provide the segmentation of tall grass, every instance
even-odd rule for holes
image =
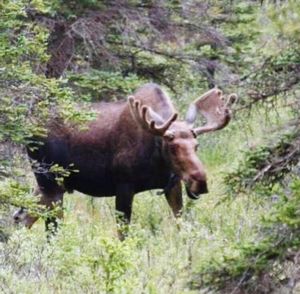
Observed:
[[[200,273],[208,265],[222,263],[224,256],[234,256],[239,254],[235,246],[236,242],[256,240],[255,229],[259,225],[259,221],[269,204],[249,196],[238,197],[232,202],[221,201],[225,191],[222,181],[222,175],[236,164],[236,160],[244,149],[263,141],[267,131],[280,125],[288,115],[284,111],[281,115],[269,113],[268,124],[260,114],[255,114],[245,123],[236,121],[222,132],[199,137],[200,147],[199,156],[207,168],[210,192],[196,201],[189,200],[185,196],[185,210],[182,218],[175,221],[163,196],[157,196],[155,191],[141,193],[135,197],[132,223],[128,238],[122,243],[117,238],[114,216],[114,198],[90,198],[80,194],[66,195],[64,205],[65,217],[56,236],[47,243],[43,222],[38,222],[31,231],[24,228],[16,228],[6,243],[0,243],[0,292],[5,293],[199,293],[189,287],[194,272]]]

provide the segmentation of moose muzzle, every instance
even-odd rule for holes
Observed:
[[[192,199],[197,199],[201,196],[199,195],[202,194],[208,193],[208,191],[206,177],[203,173],[198,172],[198,173],[193,174],[190,176],[188,178],[185,182],[186,192],[187,190],[187,195]]]

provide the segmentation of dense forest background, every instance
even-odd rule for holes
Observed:
[[[123,0],[107,1],[83,0],[78,1],[18,0],[10,1],[0,0],[0,289],[2,293],[300,293],[300,97],[300,2],[296,0],[257,1],[251,0],[127,1]],[[78,194],[67,196],[64,204],[65,218],[58,233],[47,242],[43,224],[39,222],[30,230],[13,225],[11,214],[18,206],[26,207],[43,218],[48,213],[39,206],[32,195],[35,182],[23,147],[33,136],[45,134],[47,120],[58,117],[68,123],[81,125],[95,117],[88,107],[90,102],[122,100],[141,85],[151,81],[161,84],[167,91],[183,117],[188,104],[211,87],[218,86],[226,93],[237,92],[239,99],[233,110],[233,121],[222,132],[204,135],[199,138],[199,156],[208,170],[210,192],[197,201],[186,200],[182,220],[175,221],[164,199],[151,191],[135,198],[133,221],[128,238],[122,243],[116,237],[113,199],[94,199]],[[57,167],[58,178],[66,173]]]

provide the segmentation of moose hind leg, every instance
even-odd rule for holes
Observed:
[[[22,207],[21,208],[14,212],[13,217],[15,223],[21,223],[25,225],[26,227],[30,229],[34,223],[38,220],[38,217],[34,216],[29,213],[28,212],[26,208]],[[33,193],[33,197],[34,196],[38,197],[40,195],[40,191],[39,188],[36,188]],[[40,201],[37,203],[40,203],[41,199]]]
[[[35,223],[38,218],[33,216],[28,213],[26,208],[22,207],[21,207],[13,213],[13,219],[15,224],[19,224],[20,223],[24,224],[27,228],[31,228],[34,223]]]
[[[49,192],[42,191],[38,188],[36,188],[34,194],[36,196],[40,196],[40,200],[39,200],[38,204],[44,205],[45,207],[51,211],[56,205],[62,206],[63,195],[63,191],[60,189],[56,189],[55,191]],[[37,221],[38,217],[31,214],[27,212],[25,208],[20,208],[19,210],[14,213],[13,217],[15,222],[18,223],[24,223],[26,227],[31,228],[33,224]],[[55,231],[57,227],[57,224],[56,217],[48,217],[45,222],[47,231],[51,228],[51,223]],[[62,217],[62,212],[61,210],[59,217]]]

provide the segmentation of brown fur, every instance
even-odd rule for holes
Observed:
[[[197,143],[190,125],[183,121],[176,121],[172,123],[167,132],[171,132],[174,136],[172,140],[167,136],[155,136],[141,127],[133,117],[128,102],[94,104],[94,109],[99,112],[97,119],[89,124],[87,130],[78,130],[74,128],[69,128],[57,122],[50,126],[48,137],[43,140],[43,145],[33,151],[29,147],[28,152],[30,159],[46,165],[58,164],[67,169],[72,163],[79,172],[66,177],[62,187],[56,183],[54,175],[50,173],[35,173],[38,185],[42,195],[41,202],[50,208],[52,207],[52,202],[61,202],[65,191],[71,192],[76,190],[95,197],[116,196],[116,209],[124,214],[123,222],[130,222],[132,201],[135,193],[152,189],[164,189],[167,200],[175,216],[179,216],[182,209],[181,180],[184,180],[188,188],[188,194],[194,199],[198,194],[207,192],[205,171],[195,152]],[[156,84],[147,84],[136,91],[133,96],[140,101],[142,105],[148,105],[162,120],[167,120],[175,111],[170,99]]]

